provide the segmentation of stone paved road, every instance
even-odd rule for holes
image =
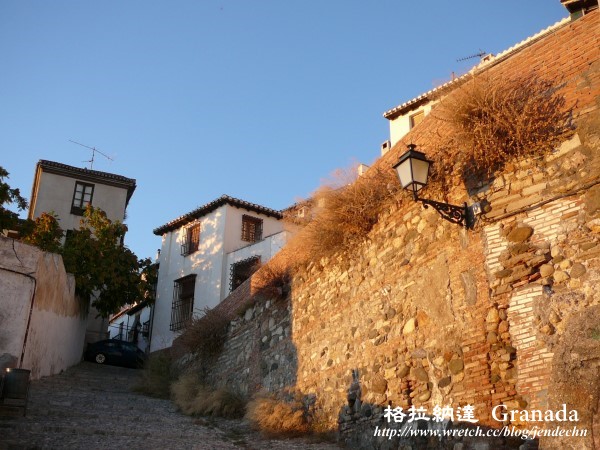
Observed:
[[[331,450],[340,448],[333,443],[317,443],[302,439],[284,440],[267,440],[249,429],[243,422],[220,420],[216,422],[194,419],[179,413],[170,401],[150,398],[132,392],[131,388],[140,372],[130,369],[83,363],[59,375],[45,378],[31,383],[27,417],[0,417],[0,449],[156,449],[262,449]]]

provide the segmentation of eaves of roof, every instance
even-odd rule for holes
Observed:
[[[41,170],[45,172],[73,178],[80,180],[89,181],[119,187],[127,190],[127,204],[136,188],[136,180],[119,175],[111,173],[80,168],[48,160],[39,160],[37,164],[37,170]]]
[[[222,196],[179,217],[153,230],[154,234],[159,236],[163,234],[177,229],[209,213],[226,204],[251,211],[278,219],[283,218],[283,214],[279,211],[242,200],[226,195]]]
[[[134,303],[133,305],[127,305],[114,315],[109,318],[109,323],[113,323],[117,319],[121,317],[126,314],[131,316],[137,312],[150,305],[149,301],[144,300],[138,303]]]
[[[571,22],[570,18],[566,18],[529,37],[486,61],[476,66],[470,71],[465,74],[426,92],[410,100],[383,113],[383,115],[386,119],[391,120],[430,100],[435,96],[446,90],[454,88],[466,81],[472,76],[488,69],[492,67],[518,51],[530,45],[549,34]]]

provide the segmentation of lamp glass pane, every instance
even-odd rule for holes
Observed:
[[[410,161],[410,158],[404,161],[396,167],[401,184],[403,188],[405,188],[410,185],[413,181],[412,177]]]
[[[422,187],[427,184],[428,173],[429,169],[429,162],[417,159],[412,159],[412,171],[415,183],[418,183],[418,190]]]

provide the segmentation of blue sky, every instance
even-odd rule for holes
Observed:
[[[36,161],[45,159],[88,168],[91,151],[68,141],[73,140],[95,147],[115,159],[111,162],[98,155],[93,168],[135,178],[138,185],[128,208],[128,246],[141,257],[154,255],[161,242],[151,230],[225,193],[279,210],[310,194],[332,171],[357,161],[370,164],[378,157],[380,144],[389,137],[388,124],[381,113],[471,68],[478,60],[455,61],[483,50],[496,54],[568,15],[558,0],[450,1],[411,2],[380,0],[370,2],[354,0],[289,1],[273,0],[117,1],[98,2],[2,0],[0,6],[0,163],[10,174],[9,183],[29,199]]]

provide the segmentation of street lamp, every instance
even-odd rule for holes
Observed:
[[[427,185],[430,166],[432,162],[426,158],[425,154],[416,150],[416,145],[412,143],[408,145],[408,150],[402,155],[399,160],[393,167],[397,172],[402,187],[412,192],[414,200],[423,203],[425,208],[432,207],[445,219],[453,223],[461,225],[467,228],[472,228],[473,224],[473,219],[466,202],[463,206],[454,205],[421,198],[418,196],[418,192]]]

